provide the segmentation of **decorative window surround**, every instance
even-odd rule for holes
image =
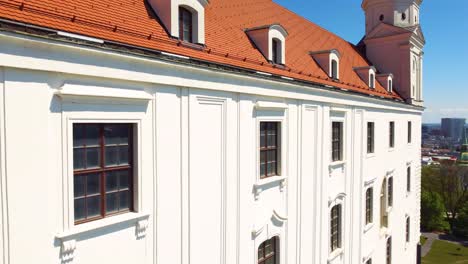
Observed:
[[[354,69],[357,74],[358,74],[362,81],[364,81],[370,88],[375,89],[375,84],[376,68],[373,66],[366,66],[362,67],[355,67]],[[372,84],[371,77],[374,76],[374,86],[370,85]]]
[[[104,98],[112,99],[135,100],[139,100],[148,101],[153,99],[153,96],[146,92],[141,90],[135,90],[131,91],[127,89],[109,88],[105,88],[96,86],[92,86],[75,84],[66,84],[59,88],[59,89],[55,94],[64,100],[83,99],[96,97],[94,98],[106,99]]]
[[[335,259],[339,257],[342,258],[344,255],[344,249],[342,248],[340,248],[336,250],[330,254],[327,260],[327,264],[333,263]]]
[[[149,224],[149,218],[150,214],[146,213],[128,213],[124,214],[80,225],[78,225],[69,230],[56,234],[55,238],[60,241],[61,245],[61,257],[62,263],[71,263],[75,257],[76,245],[78,237],[84,234],[95,231],[101,229],[106,228],[124,223],[131,225],[135,225],[136,229],[136,238],[140,239],[146,236],[146,232]]]
[[[369,180],[368,180],[364,182],[364,186],[367,187],[374,184],[377,179],[377,177],[374,178]]]
[[[278,56],[279,56],[278,60],[282,65],[286,64],[286,47],[286,40],[288,33],[285,28],[278,24],[272,24],[246,29],[245,31],[248,36],[263,55],[268,61],[273,62],[273,39],[278,40],[278,44],[281,46],[279,50]]]
[[[257,101],[255,105],[256,110],[257,109],[268,110],[283,110],[288,108],[288,106],[286,103],[280,102],[262,101]]]
[[[337,63],[336,75],[336,79],[340,79],[340,58],[341,56],[338,50],[334,49],[330,50],[316,51],[310,51],[309,53],[315,61],[330,78],[333,78],[332,60],[333,61],[334,59]]]
[[[207,0],[148,0],[148,2],[161,21],[164,26],[171,36],[175,38],[179,38],[179,7],[182,7],[192,12],[192,16],[193,34],[192,38],[194,43],[205,45],[205,8],[209,1]]]
[[[279,213],[275,210],[273,210],[270,219],[265,223],[258,227],[257,226],[253,226],[251,233],[253,238],[255,238],[259,236],[263,231],[271,229],[270,226],[270,221],[271,219],[275,219],[276,220],[282,224],[286,223],[286,222],[288,219],[288,217],[283,215]],[[272,237],[276,235],[271,235],[271,234],[266,237]]]
[[[254,190],[255,200],[258,200],[260,193],[265,190],[271,188],[272,185],[276,185],[279,184],[280,191],[283,192],[286,185],[287,176],[274,176],[272,177],[271,177],[259,180],[258,182],[254,184]]]

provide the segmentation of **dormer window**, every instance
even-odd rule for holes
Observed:
[[[309,52],[309,53],[317,64],[318,64],[330,78],[334,80],[338,80],[340,77],[339,73],[340,73],[339,67],[340,53],[336,50],[325,50],[323,51],[315,51]]]
[[[371,72],[369,79],[370,79],[369,82],[369,87],[373,89],[375,88],[375,75],[372,73]]]
[[[282,65],[286,64],[285,47],[286,42],[286,38],[288,35],[287,31],[279,24],[272,24],[274,25],[269,25],[257,27],[245,30],[246,33],[250,39],[255,45],[257,48],[268,61],[274,64]]]
[[[208,0],[148,0],[149,3],[154,11],[158,16],[164,27],[173,38],[179,39],[185,43],[205,44],[205,7],[208,3]],[[193,45],[186,45],[192,48]]]
[[[273,39],[272,40],[272,62],[276,64],[282,64],[281,57],[281,42],[279,39],[275,38]]]
[[[389,79],[388,82],[388,92],[390,92],[390,94],[393,90],[393,83],[391,79]]]
[[[337,60],[333,59],[332,58],[331,69],[331,73],[332,73],[331,75],[332,79],[336,80],[337,78],[338,80],[338,64]]]
[[[387,91],[387,92],[392,93],[393,89],[393,74],[379,74],[375,76],[379,82]]]
[[[376,71],[375,67],[371,66],[366,66],[362,67],[358,67],[354,68],[354,69],[361,79],[361,80],[365,82],[368,87],[372,89],[375,89],[376,85],[375,81],[376,77]]]
[[[192,14],[190,11],[183,7],[179,7],[179,39],[180,39],[187,42],[193,43],[193,31],[192,18]]]

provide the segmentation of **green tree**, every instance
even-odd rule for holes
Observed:
[[[423,190],[421,194],[421,226],[423,230],[430,231],[443,231],[447,228],[447,224],[444,220],[444,215],[446,211],[441,197],[437,192],[432,192]]]
[[[455,235],[464,237],[468,237],[468,202],[466,202],[463,207],[460,211],[458,216],[454,224],[454,229],[453,231]]]

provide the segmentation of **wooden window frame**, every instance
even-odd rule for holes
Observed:
[[[330,213],[330,248],[331,252],[333,252],[338,249],[342,248],[342,218],[343,208],[342,204],[336,204],[331,208]]]
[[[367,122],[367,152],[368,154],[372,154],[375,153],[375,122]]]
[[[395,123],[394,121],[390,121],[389,124],[389,146],[390,148],[394,148],[395,146]]]
[[[186,42],[193,43],[193,16],[194,16],[193,12],[192,12],[186,8],[181,6],[179,6],[179,39]],[[185,33],[188,29],[188,33],[186,35]]]
[[[371,187],[366,190],[366,198],[365,196],[366,202],[365,213],[366,225],[373,223],[373,188]]]
[[[84,177],[87,175],[94,173],[100,173],[99,180],[100,185],[99,194],[94,196],[100,196],[100,215],[98,216],[77,220],[75,215],[74,220],[73,219],[75,225],[86,223],[106,218],[135,211],[134,198],[134,179],[135,175],[134,158],[134,131],[135,123],[117,123],[72,123],[73,130],[77,126],[83,126],[83,130],[87,126],[99,126],[99,138],[98,136],[99,144],[99,168],[81,169],[73,169],[73,182],[76,177]],[[106,166],[105,162],[106,158],[105,149],[106,147],[104,138],[105,138],[104,134],[105,126],[114,126],[116,125],[123,125],[128,126],[129,131],[128,138],[128,165]],[[112,193],[123,191],[128,191],[129,199],[129,208],[125,210],[117,210],[116,212],[106,213],[106,194],[111,193],[106,190],[106,172],[128,171],[128,188],[116,191],[112,191]],[[73,192],[72,199],[76,199],[74,191]],[[86,151],[87,146],[83,145]],[[85,198],[88,198],[85,193]],[[75,158],[73,153],[73,159]]]
[[[344,122],[342,121],[332,121],[331,134],[331,144],[332,162],[336,162],[343,161],[344,159],[344,146],[343,142],[344,138]],[[338,133],[334,130],[339,127]],[[339,125],[336,128],[335,125]]]
[[[280,248],[279,244],[280,240],[278,236],[276,236],[272,238],[265,241],[260,244],[257,250],[257,264],[264,264],[273,259],[274,264],[280,263],[279,262]],[[269,245],[272,249],[272,250],[267,256],[266,253],[266,246]]]
[[[268,121],[260,121],[259,126],[259,169],[260,179],[264,179],[276,176],[281,176],[281,131],[282,123],[279,121]],[[272,131],[270,128],[274,128],[274,141],[274,145],[270,146],[268,144],[268,133]],[[273,173],[269,173],[268,168],[269,163],[275,166]],[[269,153],[273,153],[274,158],[270,160]],[[264,172],[262,175],[262,166],[264,166]],[[262,135],[263,137],[263,143],[262,140]]]

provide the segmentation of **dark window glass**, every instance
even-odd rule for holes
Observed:
[[[411,143],[412,141],[412,123],[410,120],[408,123],[408,136],[407,134],[408,138],[408,143]]]
[[[393,121],[389,123],[389,144],[390,148],[393,148],[395,145],[395,124]]]
[[[384,20],[384,16],[382,13],[379,18],[380,21],[383,21]]]
[[[272,59],[273,63],[278,64],[282,64],[281,51],[282,53],[281,41],[275,38],[275,39],[272,40]]]
[[[279,239],[278,237],[274,237],[262,243],[258,248],[258,264],[276,264],[278,263],[279,255]]]
[[[192,14],[189,10],[185,9],[187,8],[179,7],[179,38],[184,41],[188,42],[193,43],[193,29]]]
[[[403,21],[406,20],[407,16],[406,13],[402,13],[402,15],[401,16]]]
[[[332,122],[332,161],[339,161],[343,160],[343,122]]]
[[[374,153],[374,146],[375,142],[374,140],[375,126],[374,122],[368,122],[367,125],[367,153]]]
[[[335,249],[341,248],[341,240],[342,239],[341,228],[342,206],[341,205],[337,205],[332,208],[331,212],[330,227],[330,237],[331,249],[332,253]]]
[[[392,239],[390,236],[387,240],[386,251],[386,264],[391,264],[392,258]]]
[[[338,79],[338,62],[336,60],[332,60],[332,79]]]
[[[280,160],[281,156],[280,147],[280,122],[261,122],[260,125],[260,177],[263,178],[280,175]]]
[[[372,259],[370,259],[366,261],[366,264],[372,264]]]
[[[113,214],[131,211],[133,203],[132,200],[132,146],[132,130],[133,126],[130,124],[74,124],[73,128],[74,192],[74,201],[75,223],[82,223],[106,217]]]
[[[365,214],[366,220],[366,224],[372,223],[373,221],[373,188],[369,188],[366,192],[366,216]]]
[[[407,192],[410,192],[411,190],[411,167],[408,167],[407,170]]]
[[[390,93],[393,89],[393,84],[392,80],[389,80],[388,83],[388,90]]]
[[[393,206],[393,177],[389,177],[388,180],[388,206]]]
[[[375,88],[375,78],[374,74],[370,74],[370,86],[369,84],[370,88]]]
[[[406,242],[410,242],[410,219],[409,216],[406,220]]]

